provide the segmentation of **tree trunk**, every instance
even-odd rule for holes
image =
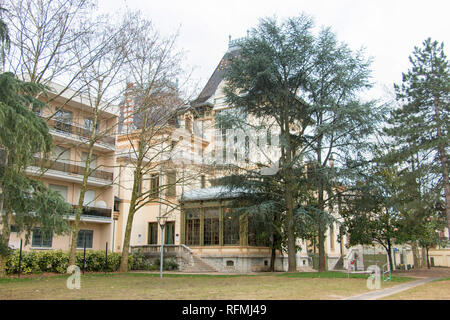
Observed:
[[[285,183],[286,218],[286,224],[288,243],[288,272],[296,272],[296,240],[295,235],[294,212],[294,189],[292,179],[292,148],[289,123],[289,114],[287,108],[285,107],[283,115],[282,131],[281,134],[284,135],[286,143],[286,147],[284,155],[283,170],[283,176]]]
[[[391,272],[392,272],[393,268],[394,269],[391,248],[392,250],[391,245],[391,243],[389,239],[387,242],[387,247],[386,249],[388,254],[389,264]]]
[[[318,231],[319,235],[318,236],[318,246],[319,258],[318,271],[321,272],[326,271],[327,269],[325,261],[325,233],[324,229],[325,229],[322,223],[323,222],[319,222],[319,226]]]
[[[427,245],[426,250],[426,254],[427,264],[427,268],[429,269],[431,268],[429,258],[429,248]]]
[[[426,268],[425,267],[427,264],[427,256],[425,247],[422,247],[421,252],[422,268]]]
[[[138,196],[138,191],[139,193],[138,187],[142,182],[141,168],[142,160],[138,160],[136,168],[135,168],[133,185],[132,196],[130,202],[129,210],[125,232],[123,244],[121,261],[119,269],[120,272],[128,272],[128,261],[130,245],[132,227],[135,211],[136,213],[136,203]]]
[[[415,270],[416,269],[420,269],[420,261],[418,249],[416,242],[415,241],[411,243],[412,250],[413,256],[413,260]]]
[[[9,256],[5,253],[7,252],[0,252],[0,278],[5,277],[6,275],[6,264],[8,257]],[[5,248],[7,248],[9,241],[9,235],[5,233],[5,227],[3,227],[3,230],[1,235],[0,238],[1,244],[0,242],[0,247]]]
[[[0,248],[4,248],[5,252],[2,251],[4,250],[0,250],[0,278],[5,277],[6,275],[6,263],[8,258],[7,249],[9,244],[11,225],[11,221],[10,217],[12,216],[12,212],[6,208],[4,211],[4,215],[2,217],[2,222],[1,224],[2,228],[0,236]]]
[[[83,180],[80,189],[80,193],[78,201],[78,205],[75,214],[75,219],[72,230],[71,237],[71,243],[69,255],[69,265],[76,265],[76,252],[78,237],[79,229],[79,225],[81,218],[82,213],[84,206],[84,197],[86,192],[87,186],[87,181],[90,174],[90,170],[91,160],[93,147],[95,141],[90,140],[88,148],[88,152],[86,160],[84,164],[85,166],[83,174]],[[95,127],[95,121],[94,126]]]
[[[119,270],[121,272],[128,272],[128,259],[129,255],[130,243],[132,224],[135,212],[134,206],[134,202],[133,199],[131,204],[130,202],[130,207],[127,222],[124,239],[122,253],[120,265]]]
[[[270,268],[270,272],[274,272],[275,270],[275,264],[276,254],[276,250],[273,246],[271,249],[271,253]]]
[[[287,217],[286,221],[287,225],[288,245],[288,261],[289,265],[288,268],[288,272],[296,272],[296,256],[295,233],[293,201],[293,197],[292,195],[293,191],[292,184],[290,180],[291,178],[287,176],[288,182],[286,183],[285,194],[287,209]],[[286,171],[290,172],[291,170]],[[289,173],[286,174],[289,175]]]

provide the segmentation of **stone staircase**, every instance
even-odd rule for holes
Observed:
[[[344,265],[344,260],[343,256],[341,256],[333,268],[333,270],[345,270]]]
[[[182,271],[188,273],[206,273],[217,272],[217,270],[215,269],[199,257],[195,255],[192,255],[193,260],[192,263],[184,267]]]

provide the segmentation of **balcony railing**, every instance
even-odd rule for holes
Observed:
[[[91,129],[82,127],[77,125],[73,123],[69,123],[63,122],[53,119],[48,119],[40,116],[47,121],[47,125],[51,128],[60,133],[67,134],[71,134],[79,136],[87,139],[91,139],[90,138]],[[98,137],[97,143],[106,144],[110,146],[115,146],[115,137],[108,135],[103,135]]]
[[[101,208],[95,207],[87,206],[83,208],[82,215],[85,216],[91,216],[98,217],[111,218],[111,208]],[[77,205],[73,205],[74,211],[79,207]]]
[[[44,160],[35,156],[31,164],[36,167],[41,167],[47,169],[54,170],[74,174],[83,175],[85,169],[84,167],[68,163],[52,160]],[[88,176],[109,181],[113,181],[113,174],[114,173],[96,169]]]

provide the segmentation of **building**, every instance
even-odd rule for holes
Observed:
[[[44,162],[38,157],[33,158],[33,165],[27,168],[27,173],[31,176],[37,177],[53,190],[59,192],[63,198],[75,208],[78,204],[80,189],[83,180],[84,164],[87,154],[87,145],[92,127],[94,115],[94,109],[90,106],[88,98],[69,89],[63,90],[62,86],[52,83],[49,95],[49,108],[38,112],[39,116],[46,119],[54,142],[54,147],[51,161]],[[109,129],[117,127],[118,118],[114,107],[107,106],[99,111],[96,129],[100,136],[93,148],[93,155],[90,167],[94,170],[87,180],[87,189],[84,200],[85,207],[81,217],[77,247],[81,250],[85,244],[87,249],[100,250],[105,248],[106,242],[112,243],[114,195],[113,191],[116,142],[115,132]],[[55,249],[70,250],[70,235],[61,236],[49,235],[43,238],[38,225],[33,230],[30,243],[24,246],[24,250],[42,250]],[[18,249],[20,242],[20,236],[13,228],[10,239],[10,246]],[[73,214],[68,221],[75,220]],[[106,129],[108,133],[102,134]]]
[[[155,201],[150,201],[138,210],[134,218],[131,237],[132,250],[142,249],[151,257],[159,257],[162,230],[158,226],[158,216],[167,215],[164,240],[166,255],[176,257],[184,270],[199,271],[251,272],[268,270],[271,252],[267,244],[258,241],[258,230],[252,229],[247,219],[237,219],[231,214],[233,209],[230,205],[236,194],[226,192],[223,188],[211,185],[211,179],[226,174],[220,167],[231,162],[242,162],[255,163],[259,154],[252,149],[246,139],[252,137],[234,138],[226,128],[217,128],[216,116],[222,112],[234,112],[225,102],[223,90],[225,71],[231,60],[239,55],[237,41],[230,41],[228,49],[198,97],[187,106],[183,106],[177,114],[177,121],[165,127],[165,140],[177,145],[182,141],[187,142],[184,146],[185,160],[180,163],[169,157],[164,160],[155,157],[153,168],[148,173],[141,188],[144,190],[171,185],[171,181],[182,181],[173,186],[170,200],[175,204],[173,208],[158,204],[162,198],[168,195],[155,194]],[[129,156],[139,134],[139,121],[127,118],[117,140],[117,178],[120,183],[115,195],[120,199],[120,214],[115,230],[114,250],[120,250],[123,242],[133,180],[133,159]],[[343,243],[338,243],[339,227],[336,223],[327,233],[326,251],[328,268],[332,269],[348,253]],[[302,249],[297,255],[297,264],[299,269],[311,267],[314,247],[299,238],[298,243]],[[121,119],[138,107],[140,99],[127,94],[121,107]],[[288,270],[287,256],[278,252],[275,265],[277,270]],[[279,150],[272,139],[265,152],[275,159],[279,158]],[[241,138],[241,150],[228,147]],[[277,138],[275,131],[273,139]]]

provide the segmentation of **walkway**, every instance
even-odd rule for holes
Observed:
[[[350,297],[343,299],[344,300],[375,300],[379,299],[398,293],[412,288],[438,279],[440,278],[426,278],[410,282],[389,288],[370,292]]]

